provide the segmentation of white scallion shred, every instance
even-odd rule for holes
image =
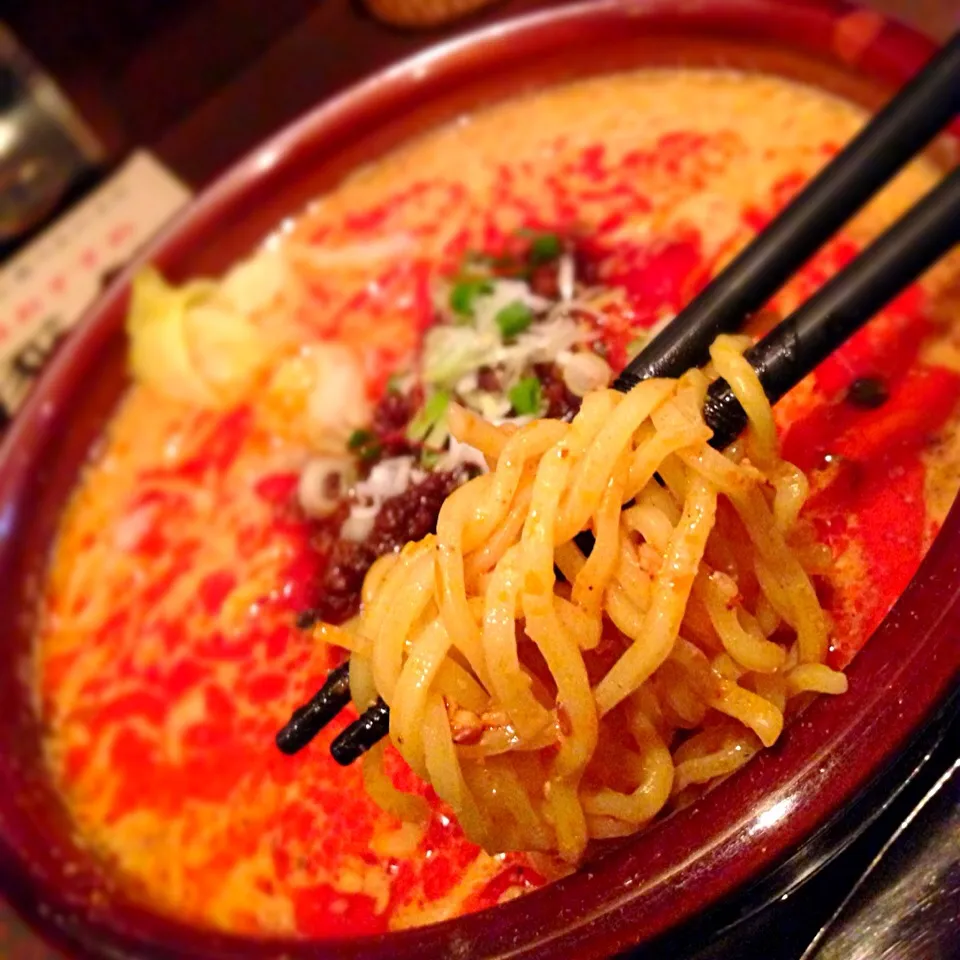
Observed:
[[[508,414],[511,408],[505,395],[534,365],[555,363],[559,355],[587,342],[589,335],[569,312],[574,303],[556,304],[533,293],[525,281],[512,279],[491,280],[492,290],[475,298],[472,322],[464,324],[462,318],[433,327],[425,337],[423,356],[423,380],[430,386],[453,390],[472,409],[489,419],[498,419]],[[523,303],[535,316],[534,322],[516,337],[505,341],[496,319],[499,310],[514,303]],[[478,390],[477,372],[487,366],[497,369],[504,395]],[[563,282],[568,288],[573,282],[573,260],[567,255],[565,264],[561,259],[560,268],[564,273]]]
[[[570,351],[576,345],[585,341],[585,333],[574,319],[562,316],[535,324],[519,336],[514,343],[500,347],[494,354],[491,365],[503,370],[502,380],[507,388],[516,383],[532,365],[547,364],[556,362],[558,355],[565,351]]]
[[[427,474],[416,465],[416,461],[411,455],[385,459],[374,466],[367,478],[359,482],[353,487],[350,511],[340,530],[340,537],[349,540],[360,541],[366,538],[371,531],[377,514],[386,500],[403,493],[413,484],[422,481]]]
[[[405,492],[412,482],[418,482],[426,476],[416,465],[416,460],[411,456],[402,456],[382,460],[373,467],[368,477],[355,485],[353,492],[359,499],[384,500]]]
[[[526,354],[529,363],[541,363],[554,362],[561,352],[570,350],[577,344],[584,340],[584,334],[574,319],[567,317],[562,317],[535,324],[517,338],[517,351]]]
[[[507,396],[491,392],[481,391],[474,395],[472,405],[486,420],[495,421],[506,416],[511,411],[511,404]]]
[[[612,371],[609,365],[601,356],[589,350],[575,352],[565,351],[559,354],[557,360],[565,384],[572,394],[578,397],[582,397],[592,390],[603,388],[609,384],[612,376]]]
[[[339,534],[342,539],[356,542],[360,542],[366,539],[372,531],[377,514],[380,508],[378,504],[356,504],[351,507],[350,513],[340,528]]]
[[[455,388],[457,395],[463,397],[475,392],[478,388],[478,375],[476,371],[472,371],[465,375],[456,383]]]
[[[298,485],[298,499],[303,510],[310,517],[321,519],[333,515],[354,478],[354,466],[352,460],[344,457],[316,457],[307,462],[300,475]]]
[[[533,293],[528,284],[521,280],[499,279],[492,283],[491,293],[479,295],[474,302],[475,325],[478,331],[496,332],[499,340],[499,330],[496,320],[497,315],[503,308],[518,302],[526,306],[535,314],[542,314],[550,308],[551,301]]]
[[[561,256],[558,265],[558,288],[562,302],[569,302],[573,300],[575,291],[575,261],[571,253],[566,253]]]
[[[425,336],[423,354],[423,379],[428,384],[440,387],[452,387],[463,377],[490,362],[501,343],[498,331],[482,331],[470,326],[444,325],[432,327]]]
[[[486,461],[482,453],[474,447],[462,442],[451,436],[448,449],[437,463],[437,469],[446,471],[453,470],[463,466],[473,466],[485,473],[489,469]]]

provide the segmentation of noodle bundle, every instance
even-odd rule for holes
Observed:
[[[364,583],[362,613],[341,628],[320,624],[316,636],[351,650],[350,685],[359,710],[381,696],[391,708],[390,738],[409,766],[451,806],[469,837],[490,850],[541,850],[577,862],[590,839],[629,834],[777,741],[786,715],[815,693],[844,692],[846,677],[825,665],[829,626],[810,577],[826,572],[829,554],[798,516],[809,488],[802,472],[780,458],[771,408],[737,338],[720,336],[711,350],[711,365],[673,380],[648,380],[625,395],[606,389],[589,393],[572,422],[545,420],[495,426],[459,407],[447,414],[451,434],[482,453],[491,470],[453,491],[441,509],[436,532],[376,561]],[[722,453],[713,449],[701,409],[709,382],[717,375],[727,379],[750,418],[746,435]],[[418,816],[418,799],[395,790],[381,769],[382,749],[365,757],[367,788],[382,805],[409,819]],[[587,555],[574,538],[587,529],[595,540]]]

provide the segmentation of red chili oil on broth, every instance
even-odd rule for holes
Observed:
[[[525,856],[491,857],[468,843],[443,807],[390,750],[388,767],[396,784],[427,796],[432,812],[426,828],[401,824],[367,799],[358,767],[340,768],[328,757],[328,743],[351,717],[349,711],[295,758],[276,752],[272,737],[294,707],[312,694],[338,656],[295,627],[295,613],[314,603],[327,558],[296,504],[297,474],[308,456],[303,440],[257,392],[240,408],[216,413],[190,409],[133,387],[118,409],[64,516],[48,579],[38,651],[38,678],[50,765],[81,835],[149,904],[190,922],[231,931],[329,936],[375,933],[483,908],[544,883],[558,868]],[[333,338],[358,352],[374,400],[390,374],[407,363],[433,319],[433,287],[469,249],[502,253],[523,226],[575,237],[591,282],[625,289],[627,306],[605,312],[597,330],[612,366],[621,366],[637,333],[675,314],[778,210],[863,119],[857,110],[804,88],[767,78],[663,72],[587,82],[502,105],[415,143],[356,176],[304,215],[285,239],[306,293],[295,317],[302,342]],[[959,365],[941,305],[953,273],[948,268],[906,293],[778,407],[785,454],[808,472],[815,491],[807,510],[835,554],[836,566],[825,601],[836,622],[834,661],[847,664],[913,575],[960,481],[952,424],[960,395]],[[807,296],[933,181],[934,171],[917,165],[808,265],[753,323],[757,331]],[[320,270],[304,252],[380,243],[400,237],[395,250],[360,267]],[[853,386],[864,378],[879,382],[883,403],[858,406]]]
[[[364,793],[359,768],[339,769],[325,752],[331,738],[347,721],[339,721],[312,749],[286,759],[271,744],[290,707],[320,685],[331,657],[294,626],[295,613],[309,604],[323,559],[311,546],[310,527],[294,508],[293,453],[262,433],[249,409],[216,416],[160,404],[156,398],[136,390],[126,399],[111,428],[106,450],[67,514],[60,551],[75,558],[69,570],[57,564],[52,575],[42,679],[43,699],[61,729],[50,749],[82,831],[125,844],[118,863],[151,899],[193,921],[249,931],[290,930],[310,936],[384,931],[395,914],[447,897],[472,865],[475,875],[466,893],[483,906],[483,885],[508,870],[522,888],[540,881],[539,873],[520,863],[482,858],[439,807],[423,837],[378,811]],[[123,604],[96,609],[94,604],[119,595]]]

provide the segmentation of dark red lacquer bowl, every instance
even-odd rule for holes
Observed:
[[[343,956],[368,958],[602,956],[645,941],[710,908],[790,857],[813,835],[826,835],[913,741],[950,694],[960,667],[960,510],[954,509],[920,572],[850,671],[850,693],[817,702],[777,745],[693,806],[606,854],[564,881],[493,910],[412,932],[342,942],[286,942],[233,938],[181,926],[135,905],[73,840],[66,816],[42,769],[30,687],[30,645],[40,579],[61,509],[84,457],[123,387],[123,321],[129,271],[94,308],[34,391],[0,451],[0,589],[6,649],[0,681],[0,885],[19,910],[51,939],[83,955],[144,958],[291,957]],[[198,199],[139,259],[157,263],[174,279],[224,268],[309,198],[333,185],[346,171],[409,135],[484,102],[545,82],[639,65],[716,65],[773,72],[817,84],[873,107],[917,69],[933,51],[931,42],[870,12],[800,0],[592,0],[482,30],[394,66],[312,112],[241,162]]]

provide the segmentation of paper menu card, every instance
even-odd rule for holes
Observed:
[[[0,268],[0,428],[10,419],[59,341],[101,292],[106,279],[126,262],[190,198],[190,190],[147,151],[136,151],[114,174]]]

